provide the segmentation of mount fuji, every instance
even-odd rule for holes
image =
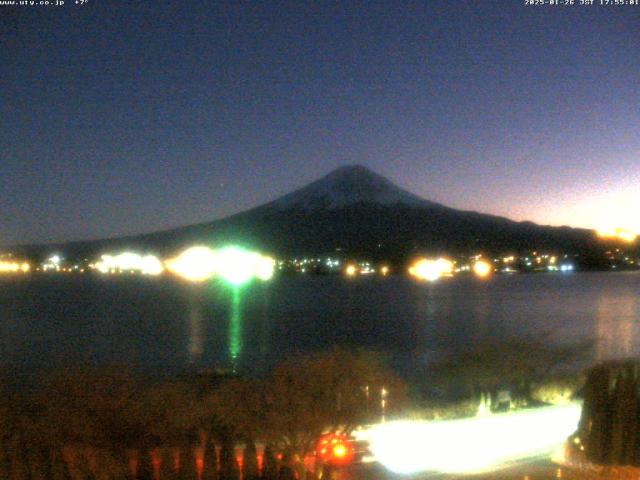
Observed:
[[[369,258],[401,261],[418,252],[441,252],[465,254],[549,249],[565,252],[586,252],[595,248],[593,234],[591,230],[536,225],[530,222],[517,222],[502,217],[455,209],[424,199],[397,186],[387,179],[363,166],[346,166],[338,169],[304,187],[268,203],[220,220],[137,236],[66,244],[59,247],[85,256],[109,249],[133,248],[167,254],[195,243],[216,244],[232,242],[283,256],[294,255],[322,255],[340,252],[344,255],[365,256]],[[51,252],[52,245],[46,247],[31,247],[28,251]]]

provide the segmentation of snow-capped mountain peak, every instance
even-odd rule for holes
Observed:
[[[364,166],[356,165],[338,168],[324,177],[269,204],[269,208],[286,209],[291,208],[308,210],[327,209],[333,210],[356,204],[396,205],[401,204],[412,206],[431,207],[439,205],[417,196],[396,186],[392,182]]]

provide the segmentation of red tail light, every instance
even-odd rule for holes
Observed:
[[[325,463],[339,466],[343,466],[353,462],[355,455],[355,449],[352,440],[347,436],[343,434],[337,434],[331,433],[321,437],[317,444],[316,453],[319,458]]]

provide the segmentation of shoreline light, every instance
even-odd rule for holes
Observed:
[[[260,256],[256,266],[256,274],[257,278],[263,281],[267,281],[271,279],[274,275],[276,262],[273,258],[266,256]]]
[[[205,246],[195,246],[187,249],[182,252],[176,257],[166,261],[165,265],[169,271],[186,280],[194,282],[202,282],[208,280],[213,277],[216,272],[217,266],[217,259],[215,251]]]
[[[351,264],[345,268],[345,273],[348,277],[352,277],[356,276],[358,272],[358,268],[355,265]]]
[[[6,261],[0,261],[0,273],[28,273],[31,269],[30,264],[26,262]]]
[[[493,267],[487,261],[479,260],[474,263],[473,267],[473,271],[475,275],[479,277],[484,278],[488,277],[493,271]]]
[[[238,286],[257,278],[263,281],[268,281],[273,277],[276,263],[273,258],[266,256],[234,246],[228,246],[218,250],[203,246],[194,246],[182,252],[176,257],[165,262],[169,271],[189,281],[196,282],[203,282],[218,277],[231,285]]]
[[[452,276],[454,265],[450,260],[443,258],[438,258],[437,260],[422,258],[414,262],[409,269],[409,273],[417,279],[433,282],[444,276]]]
[[[129,272],[137,272],[146,275],[160,275],[164,270],[162,263],[155,255],[142,255],[132,252],[123,252],[117,255],[103,254],[100,260],[94,264],[94,268],[103,274]],[[74,269],[77,270],[79,266],[75,266]]]
[[[262,255],[257,252],[250,251],[234,246],[222,248],[217,254],[218,269],[217,273],[222,279],[235,286],[239,286],[248,282],[255,278],[265,281],[269,280],[273,277],[275,269],[275,260],[271,257]]]

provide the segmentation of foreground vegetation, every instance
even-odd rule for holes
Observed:
[[[301,474],[314,468],[302,464],[322,434],[329,431],[350,432],[357,427],[401,412],[404,417],[441,419],[476,414],[480,400],[494,397],[497,389],[510,388],[515,404],[528,405],[542,402],[558,388],[551,373],[582,358],[589,349],[588,343],[558,347],[543,339],[505,339],[485,341],[442,359],[426,370],[421,381],[444,393],[439,399],[426,400],[417,393],[409,405],[406,386],[386,365],[379,353],[360,350],[340,350],[298,357],[282,364],[261,379],[209,371],[164,382],[152,381],[121,368],[74,368],[47,375],[32,389],[0,395],[0,479],[20,480],[133,479],[234,480],[277,479],[280,455],[284,455],[284,462],[299,468]],[[572,376],[560,388],[573,394],[579,385]]]
[[[260,477],[268,479],[277,477],[278,453],[305,455],[313,450],[318,437],[327,430],[349,431],[360,424],[379,419],[383,401],[387,415],[402,407],[406,390],[401,381],[385,367],[380,357],[372,352],[337,350],[332,352],[297,358],[281,365],[263,380],[229,375],[212,374],[155,384],[122,369],[76,369],[59,372],[44,379],[32,392],[2,395],[0,410],[0,479],[22,480],[57,479],[238,479],[241,471],[245,480],[251,480]]]

